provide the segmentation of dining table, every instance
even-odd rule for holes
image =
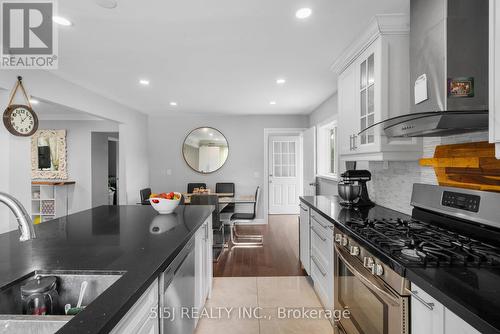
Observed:
[[[209,195],[218,195],[219,206],[219,210],[222,211],[227,205],[232,204],[254,204],[256,201],[254,195],[243,195],[235,196],[231,193],[212,193]],[[195,195],[199,195],[201,196],[210,194],[192,194],[186,193],[183,194],[184,198],[184,205],[191,205],[191,196]]]

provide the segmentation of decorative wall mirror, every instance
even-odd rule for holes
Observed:
[[[31,145],[32,177],[32,179],[57,179],[64,180],[68,178],[67,173],[66,140],[66,130],[39,130],[32,136]]]
[[[209,127],[203,127],[192,130],[186,137],[184,141],[182,150],[184,159],[190,168],[200,173],[207,174],[212,173],[220,169],[225,163],[228,157],[229,149],[226,137],[217,129]]]

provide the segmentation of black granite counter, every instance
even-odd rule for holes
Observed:
[[[381,252],[375,245],[362,243],[367,249],[385,263],[427,292],[434,298],[475,328],[482,333],[500,333],[500,318],[497,314],[500,310],[500,269],[470,267],[406,268],[403,264]],[[405,214],[380,206],[358,210],[350,209],[340,206],[338,196],[306,196],[300,198],[303,203],[313,208],[325,218],[345,233],[359,239],[356,233],[344,223],[353,218],[411,218]]]
[[[17,231],[0,235],[0,287],[36,270],[78,270],[125,271],[122,277],[62,328],[58,333],[108,333],[124,315],[150,285],[168,266],[187,243],[213,210],[212,206],[179,206],[173,214],[160,216],[149,206],[102,206],[35,226],[37,239],[21,243]]]

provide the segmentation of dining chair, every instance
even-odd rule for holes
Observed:
[[[192,194],[195,188],[202,188],[206,189],[207,187],[205,183],[188,183],[187,188],[187,193]]]
[[[151,194],[152,194],[151,188],[145,188],[140,190],[140,196],[141,204],[144,205],[150,205],[149,199]]]
[[[214,261],[217,262],[225,247],[226,242],[225,241],[224,229],[224,225],[220,219],[220,213],[219,199],[217,195],[191,195],[191,205],[213,205],[215,208],[212,214],[212,225],[214,241],[213,247],[214,251],[221,249],[214,255]]]
[[[262,246],[264,242],[264,238],[263,235],[242,235],[238,234],[236,228],[239,223],[250,223],[255,220],[259,206],[260,192],[260,187],[258,186],[256,190],[255,197],[255,201],[253,205],[253,211],[249,213],[235,213],[231,216],[230,225],[230,233],[231,241],[234,246]],[[253,240],[251,241],[238,241],[238,239],[242,239]]]
[[[234,194],[230,196],[225,196],[228,197],[234,197],[235,191],[235,184],[233,183],[216,183],[215,190],[217,194],[223,193]],[[230,203],[225,206],[221,211],[221,219],[226,221],[230,221],[231,216],[235,211],[235,205],[234,203]]]

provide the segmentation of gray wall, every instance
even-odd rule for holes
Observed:
[[[205,182],[210,189],[215,189],[215,182],[234,182],[236,186],[236,195],[242,195],[253,194],[257,186],[263,187],[264,165],[264,128],[305,128],[308,124],[308,116],[241,116],[197,115],[180,115],[182,116],[149,117],[149,136],[150,182],[153,192],[176,191],[185,192],[188,182]],[[227,138],[229,145],[229,155],[226,164],[217,172],[207,175],[196,173],[187,166],[182,156],[182,146],[185,136],[193,129],[202,126],[209,126],[219,129]],[[258,218],[263,218],[262,197]],[[167,170],[171,170],[171,175],[167,175]]]
[[[309,115],[309,127],[317,126],[336,119],[338,112],[337,93],[335,92],[319,106]],[[317,195],[337,195],[337,182],[329,179],[317,177],[317,181],[318,185],[317,190]]]
[[[109,137],[117,137],[119,133],[107,132],[91,132],[91,175],[92,179],[91,184],[91,191],[92,207],[96,207],[102,205],[108,205],[109,203],[108,178],[109,174]],[[116,169],[116,157],[115,160],[114,166]],[[116,142],[114,142],[116,148]],[[114,154],[116,155],[116,149]]]
[[[69,179],[76,182],[75,186],[70,186],[68,197],[68,209],[69,213],[73,213],[93,207],[92,198],[92,144],[91,135],[93,131],[118,131],[118,124],[114,122],[104,121],[40,121],[40,129],[67,129],[67,149],[68,175]],[[106,174],[105,185],[107,189],[107,156],[103,169]]]

